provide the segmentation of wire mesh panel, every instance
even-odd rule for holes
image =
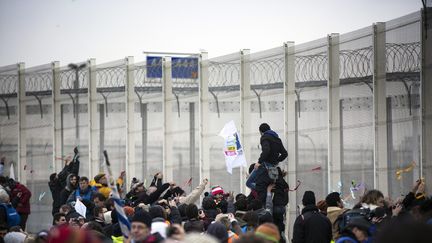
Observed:
[[[261,152],[259,126],[262,123],[268,123],[273,131],[277,132],[282,141],[285,141],[284,126],[284,96],[283,83],[285,79],[285,68],[284,51],[283,47],[276,48],[257,53],[252,54],[250,58],[250,82],[251,86],[250,97],[247,98],[250,103],[250,113],[249,117],[250,123],[249,132],[246,134],[252,147],[248,148],[251,152],[251,163],[257,162]],[[283,169],[287,169],[285,161],[278,165]],[[284,142],[285,148],[287,146]]]
[[[51,216],[52,198],[48,186],[48,179],[53,170],[51,161],[53,152],[52,145],[52,101],[51,92],[53,76],[50,67],[41,69],[25,71],[25,82],[26,96],[25,101],[27,116],[23,126],[26,133],[27,153],[26,164],[22,165],[24,168],[19,168],[27,178],[27,186],[32,193],[30,202],[32,212],[27,221],[27,227],[31,233],[50,226]]]
[[[99,135],[96,141],[99,146],[99,165],[92,165],[94,174],[96,174],[103,171],[103,150],[107,150],[110,157],[112,171],[117,172],[112,176],[116,177],[119,176],[121,171],[125,171],[126,167],[126,112],[125,98],[126,68],[124,60],[119,60],[121,61],[96,66],[96,88],[98,94],[96,98],[97,106],[97,110],[99,122],[95,122],[99,124],[98,131]]]
[[[209,66],[209,93],[210,93],[208,126],[210,135],[208,139],[210,147],[204,149],[209,149],[210,159],[210,186],[219,185],[226,189],[236,192],[240,192],[240,176],[245,176],[240,174],[240,168],[234,168],[231,176],[227,171],[223,152],[224,138],[217,136],[226,123],[233,120],[238,130],[240,129],[240,70],[240,58],[239,54],[234,54],[216,59],[210,59]]]
[[[419,178],[420,142],[421,127],[419,121],[421,113],[420,106],[420,73],[421,59],[420,32],[421,28],[420,11],[406,16],[386,22],[386,74],[388,118],[389,123],[388,132],[389,176],[389,196],[394,199],[409,192],[414,181]]]
[[[304,44],[296,46],[295,61],[295,74],[297,102],[298,145],[297,177],[302,183],[298,190],[296,201],[297,205],[301,205],[301,199],[305,191],[309,190],[314,191],[318,201],[326,197],[327,189],[327,145],[328,141],[327,126],[327,81],[328,71],[327,67],[328,63],[326,49],[327,44],[326,39],[321,39],[314,42]]]
[[[9,71],[0,72],[0,158],[5,157],[5,162],[3,176],[9,176],[11,165],[13,163],[15,175],[18,175],[17,171],[18,149],[18,138],[17,134],[18,130],[18,111],[17,92],[18,74],[18,70],[15,68]]]
[[[341,180],[338,184],[340,188],[332,188],[332,190],[341,192],[346,207],[351,207],[358,202],[358,195],[351,193],[350,189],[353,184],[365,183],[366,188],[372,188],[374,184],[373,165],[374,154],[373,103],[373,60],[372,37],[372,26],[349,33],[340,36],[340,62],[339,66],[340,72],[339,76],[341,85],[340,90],[340,97],[342,145],[342,153]]]
[[[173,136],[173,147],[168,149],[172,149],[173,155],[173,170],[177,173],[173,173],[174,181],[178,182],[186,191],[190,191],[195,186],[199,184],[199,167],[198,163],[199,149],[199,142],[198,137],[199,133],[198,98],[198,58],[171,58],[172,84],[173,93],[175,100],[171,107],[173,121],[169,124],[173,125],[169,130]]]
[[[88,89],[88,69],[84,68],[77,70],[72,69],[69,67],[62,67],[59,75],[61,84],[60,105],[60,118],[61,140],[61,154],[56,155],[56,164],[57,168],[61,168],[65,165],[61,159],[69,156],[73,156],[73,151],[74,147],[78,146],[80,153],[80,167],[79,174],[85,176],[89,176],[88,141],[89,136],[88,131]]]
[[[136,166],[135,175],[138,179],[142,179],[150,182],[154,174],[163,170],[162,166],[163,156],[163,133],[162,78],[160,77],[152,77],[152,75],[147,72],[149,70],[145,62],[140,64],[136,64],[134,72],[135,78],[135,101],[135,142]],[[162,69],[162,61],[158,64]]]

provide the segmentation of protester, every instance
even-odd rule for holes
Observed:
[[[264,204],[266,199],[266,189],[268,185],[275,182],[278,176],[278,173],[275,167],[281,162],[288,156],[286,149],[284,147],[282,142],[277,133],[272,130],[268,124],[262,123],[259,127],[259,129],[261,136],[260,142],[262,151],[260,156],[258,162],[261,166],[258,168],[256,176],[256,191],[257,191],[259,200]]]
[[[330,221],[327,217],[320,213],[318,209],[315,205],[316,201],[314,193],[311,191],[306,191],[303,196],[302,203],[304,207],[300,215],[296,219],[294,225],[294,229],[292,243],[329,243],[332,239],[332,229]]]

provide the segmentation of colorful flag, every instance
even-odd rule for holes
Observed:
[[[225,160],[227,168],[228,173],[232,174],[232,169],[238,167],[242,167],[240,166],[246,167],[247,164],[243,148],[242,147],[239,134],[233,121],[229,121],[231,122],[226,123],[222,130],[220,131],[219,136],[223,137],[225,141],[224,144],[224,150]]]

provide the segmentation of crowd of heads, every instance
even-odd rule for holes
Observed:
[[[396,200],[389,200],[378,190],[365,190],[354,207],[347,208],[339,192],[331,192],[319,201],[313,191],[304,191],[293,226],[286,231],[288,195],[291,191],[285,180],[287,173],[277,167],[277,161],[285,159],[287,155],[276,133],[265,123],[258,128],[262,136],[261,142],[267,138],[275,143],[276,148],[283,151],[277,156],[267,157],[274,159],[276,163],[258,162],[251,165],[246,184],[251,190],[247,195],[228,191],[217,185],[210,185],[206,178],[188,193],[174,182],[166,182],[162,173],[155,173],[149,185],[143,180],[135,178],[131,180],[129,189],[126,187],[124,171],[117,176],[100,173],[91,178],[79,174],[79,151],[75,147],[73,158],[67,159],[61,172],[50,174],[48,183],[52,196],[52,226],[38,232],[26,232],[26,222],[30,212],[30,204],[31,192],[25,186],[10,178],[0,175],[0,242],[54,243],[59,242],[129,242],[133,243],[172,242],[246,243],[311,242],[359,242],[363,243],[376,242],[430,242],[432,229],[432,199],[427,196],[424,180],[420,178],[406,195]],[[291,239],[287,239],[285,235],[290,235]]]

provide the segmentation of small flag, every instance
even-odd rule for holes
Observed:
[[[13,179],[14,180],[15,180],[15,176],[13,163],[11,163],[9,175],[9,178]]]
[[[123,208],[123,204],[119,195],[119,193],[115,184],[116,183],[109,183],[110,187],[112,191],[112,198],[114,201],[114,206],[117,213],[118,221],[124,238],[128,239],[129,237],[130,232],[131,228],[131,225],[125,213]],[[106,164],[105,162],[106,175],[109,182],[112,182],[111,178],[113,178],[112,175],[110,164],[108,157],[107,151],[104,151],[105,160]]]

